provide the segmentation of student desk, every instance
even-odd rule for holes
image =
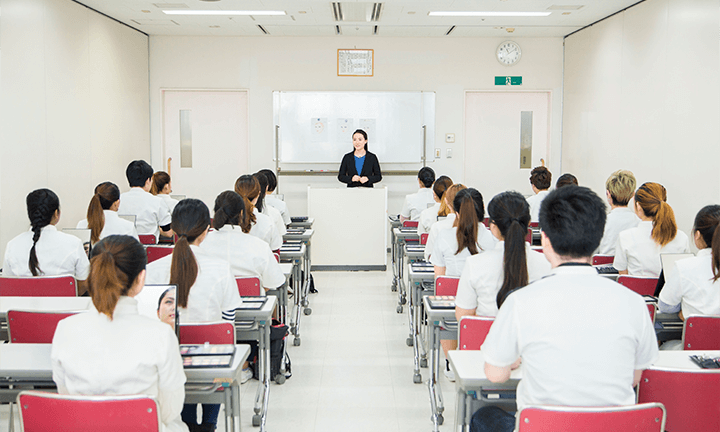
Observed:
[[[7,312],[10,310],[33,311],[45,311],[68,312],[89,310],[92,306],[91,297],[9,297],[0,297],[0,341],[5,341],[9,340],[7,330]]]
[[[433,432],[439,432],[439,426],[444,420],[443,416],[444,406],[441,388],[438,379],[440,368],[440,361],[441,339],[450,339],[457,340],[457,323],[454,309],[437,309],[431,308],[427,297],[423,297],[423,303],[427,317],[428,329],[428,351],[430,355],[429,367],[430,369],[430,376],[427,382],[430,395],[431,409],[431,416],[433,423]]]
[[[290,262],[293,266],[291,277],[293,282],[292,286],[294,303],[291,313],[290,324],[289,322],[290,332],[294,335],[293,342],[293,346],[300,346],[301,342],[300,335],[300,321],[302,305],[302,292],[306,286],[303,282],[303,263],[305,256],[306,245],[301,243],[285,243],[280,249],[280,255],[281,261]],[[312,311],[307,307],[308,312],[305,312],[308,316]]]
[[[302,269],[303,282],[301,292],[301,302],[305,315],[309,315],[313,312],[309,306],[310,273],[312,264],[311,255],[311,239],[314,233],[314,229],[307,229],[301,234],[287,234],[283,236],[284,241],[289,244],[300,242],[306,246],[305,253],[303,257],[303,271]]]
[[[404,246],[407,242],[411,241],[419,242],[419,237],[417,233],[417,228],[407,228],[402,227],[398,228],[393,228],[393,234],[396,253],[393,269],[394,278],[397,282],[398,300],[397,312],[402,314],[403,306],[406,302],[406,291],[404,283]]]
[[[397,240],[395,236],[395,228],[398,228],[402,226],[402,224],[399,219],[399,216],[392,216],[388,215],[388,221],[390,225],[391,243],[391,265],[393,269],[393,279],[391,287],[391,291],[397,291],[398,283],[397,276],[395,271],[398,251],[397,250]]]
[[[280,322],[287,325],[288,319],[288,313],[287,309],[288,301],[288,286],[290,277],[293,271],[293,263],[280,263],[279,265],[286,279],[285,284],[278,289],[273,290],[269,290],[266,292],[270,295],[276,296],[278,300],[278,315]]]
[[[406,244],[404,252],[406,257],[411,262],[416,261],[420,261],[424,260],[425,245],[417,244]]]
[[[187,378],[186,391],[186,403],[224,403],[226,415],[226,430],[240,430],[240,393],[239,389],[242,366],[249,354],[251,348],[247,345],[236,345],[236,352],[231,366],[223,368],[195,368],[185,369],[185,374]],[[0,344],[0,393],[0,400],[4,402],[14,402],[20,392],[30,386],[55,386],[52,379],[51,352],[52,344]],[[203,386],[208,390],[194,390]],[[220,388],[223,392],[216,392]]]
[[[308,217],[308,219],[303,221],[292,221],[291,219],[291,223],[288,225],[291,227],[296,227],[311,228],[315,220],[316,219],[312,218]]]
[[[426,267],[419,264],[410,263],[408,272],[410,299],[408,310],[409,329],[410,333],[406,341],[407,345],[413,347],[413,363],[414,367],[413,380],[414,383],[422,383],[422,378],[420,371],[420,367],[427,367],[427,352],[421,336],[422,336],[423,313],[422,302],[422,297],[434,294],[434,272],[432,266]]]

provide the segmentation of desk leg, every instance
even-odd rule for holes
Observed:
[[[391,286],[391,291],[397,291],[397,285],[398,285],[397,281],[396,260],[397,241],[395,235],[394,230],[391,225],[391,267],[393,271],[393,278]]]
[[[252,421],[253,426],[260,426],[260,431],[265,432],[265,426],[268,408],[269,400],[270,362],[270,321],[261,321],[259,324],[259,334],[258,338],[259,342],[258,346],[260,371],[259,376],[260,380],[258,384],[254,408],[255,414]]]
[[[305,254],[303,258],[304,277],[302,293],[303,295],[301,303],[303,307],[303,312],[306,316],[312,314],[312,310],[309,306],[309,298],[310,276],[310,268],[309,247],[309,243],[306,244]]]
[[[398,301],[397,312],[402,314],[403,306],[407,300],[406,293],[406,289],[404,281],[404,241],[400,240],[398,242],[398,256],[397,261],[398,283]]]
[[[456,384],[456,405],[455,428],[456,432],[459,431],[464,432],[465,418],[466,401],[465,400],[467,396],[465,391]]]
[[[418,317],[420,309],[419,294],[421,287],[410,280],[409,290],[410,288],[410,298],[409,315],[411,336],[409,342],[411,342],[413,347],[413,363],[414,367],[413,382],[417,384],[422,383],[422,376],[420,372],[420,341],[418,336],[419,334],[419,321]]]
[[[440,352],[440,323],[432,323],[433,327],[430,336],[430,376],[427,383],[428,387],[431,405],[431,420],[433,423],[433,432],[439,432],[439,426],[444,420],[442,414],[443,409],[442,400],[441,389],[437,380],[439,370]]]
[[[294,267],[294,271],[296,272],[296,277],[294,277],[295,285],[294,303],[293,310],[294,319],[293,328],[293,332],[294,336],[293,341],[293,346],[300,346],[301,342],[300,333],[300,319],[301,315],[303,291],[305,287],[301,279],[302,270],[301,269],[302,262],[299,259]]]

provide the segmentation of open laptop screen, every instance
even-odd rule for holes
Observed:
[[[662,268],[664,275],[665,281],[669,280],[674,274],[676,268],[674,265],[677,261],[695,256],[691,253],[666,253],[661,255],[661,260]]]
[[[177,310],[176,294],[177,290],[175,285],[145,285],[140,293],[135,298],[138,303],[138,308],[139,314],[164,322],[172,327],[178,336],[179,327],[178,324],[179,316]]]

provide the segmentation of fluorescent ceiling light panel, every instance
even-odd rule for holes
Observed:
[[[170,15],[194,15],[217,16],[282,16],[286,15],[286,11],[252,10],[254,11],[246,10],[163,10],[163,13]]]
[[[429,16],[459,17],[543,17],[551,15],[551,12],[492,12],[470,11],[433,11],[428,13]]]

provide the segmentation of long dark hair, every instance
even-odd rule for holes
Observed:
[[[107,210],[111,208],[113,204],[120,199],[120,195],[119,188],[113,182],[105,182],[98,185],[95,189],[95,194],[91,200],[87,212],[87,219],[88,227],[91,231],[91,243],[98,243],[100,235],[104,227],[105,221],[103,210]]]
[[[503,273],[503,282],[496,298],[498,308],[502,305],[507,295],[513,290],[527,285],[529,280],[526,257],[525,239],[531,217],[527,201],[519,192],[502,192],[493,198],[488,205],[488,213],[490,222],[496,225],[504,238]]]
[[[361,129],[357,129],[352,135],[354,138],[354,135],[359,133],[360,134],[363,136],[366,141],[364,148],[367,152],[368,148],[367,142],[368,138],[368,137],[367,133],[363,130]]]
[[[484,219],[484,205],[482,196],[480,192],[473,188],[460,190],[456,195],[453,202],[454,209],[458,214],[455,224],[457,227],[456,235],[458,244],[458,251],[454,254],[458,254],[467,247],[472,255],[479,253],[477,242],[478,232],[478,223]]]
[[[700,233],[707,247],[710,247],[712,251],[712,260],[713,282],[717,281],[720,277],[720,229],[717,228],[720,223],[720,205],[709,205],[702,208],[697,214],[694,223],[693,230]]]
[[[268,186],[267,176],[259,172],[252,175],[258,182],[260,190],[257,202],[255,207],[257,208],[259,212],[262,212],[264,208],[264,200]]]
[[[36,245],[40,237],[42,229],[51,223],[56,211],[59,210],[59,199],[55,193],[48,189],[38,189],[27,195],[26,200],[27,211],[33,234],[33,244],[30,250],[28,266],[33,276],[37,276],[42,272],[39,265],[36,253]]]
[[[195,283],[199,269],[194,255],[189,245],[206,231],[210,224],[210,215],[207,206],[201,201],[197,199],[184,199],[175,206],[172,215],[172,229],[179,237],[172,254],[170,283],[178,287],[177,300],[179,307],[186,308],[191,287]]]
[[[241,220],[244,220],[245,205],[243,197],[233,191],[223,191],[215,200],[214,208],[213,229],[218,230],[227,224],[232,225],[240,225]]]
[[[242,175],[236,180],[235,187],[235,192],[245,199],[245,210],[244,219],[240,224],[244,233],[249,233],[251,227],[256,221],[256,217],[253,210],[254,208],[252,201],[260,192],[259,181],[251,175]]]
[[[432,187],[434,193],[440,201],[440,207],[438,212],[438,216],[447,216],[451,211],[451,210],[443,198],[444,194],[453,184],[451,179],[447,176],[444,175],[437,178]]]

